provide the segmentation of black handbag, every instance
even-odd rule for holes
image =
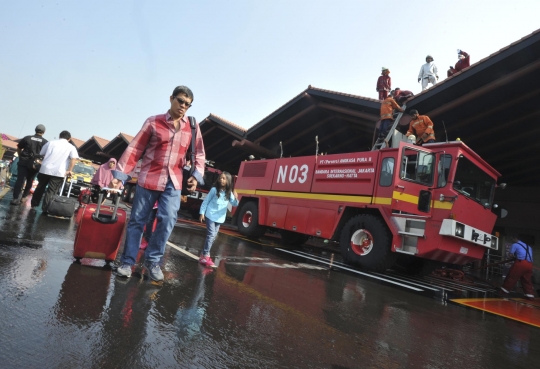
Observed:
[[[182,182],[181,195],[187,195],[191,193],[188,189],[189,186],[187,182],[192,175],[195,169],[195,151],[196,143],[195,145],[196,137],[196,122],[194,117],[189,116],[188,118],[189,120],[192,134],[190,150],[187,153],[186,157],[189,157],[190,163],[190,167],[186,166],[183,167],[183,178]]]
[[[44,157],[40,155],[36,155],[32,154],[31,163],[31,168],[34,170],[39,172],[39,170],[40,170],[43,158]]]

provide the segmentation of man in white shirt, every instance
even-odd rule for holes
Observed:
[[[71,135],[67,130],[60,133],[60,139],[47,142],[42,148],[40,153],[44,158],[37,178],[39,182],[31,199],[31,208],[37,207],[40,203],[47,186],[47,192],[43,201],[42,207],[43,213],[47,213],[47,209],[50,202],[54,196],[58,191],[64,180],[65,175],[71,175],[73,168],[79,157],[75,146],[70,143]]]
[[[423,64],[420,70],[418,77],[418,82],[422,81],[421,82],[422,86],[422,91],[427,88],[428,83],[435,85],[439,79],[438,75],[438,71],[433,58],[430,54],[426,58],[426,64]]]

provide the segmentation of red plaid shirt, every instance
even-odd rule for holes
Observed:
[[[180,129],[176,132],[171,115],[167,113],[150,117],[145,122],[142,128],[129,145],[118,162],[117,170],[127,174],[132,172],[138,161],[142,158],[141,170],[138,176],[138,184],[146,189],[162,191],[165,189],[169,176],[174,184],[175,189],[180,190],[182,183],[186,152],[188,151],[191,143],[191,129],[187,115],[180,120]],[[197,123],[197,129],[195,155],[195,171],[194,176],[201,184],[205,166],[205,152],[200,128]]]

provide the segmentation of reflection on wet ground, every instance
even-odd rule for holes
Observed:
[[[168,247],[163,262],[166,281],[160,286],[152,284],[138,273],[128,280],[116,277],[104,261],[83,259],[83,264],[74,263],[72,256],[76,222],[46,217],[24,205],[19,207],[9,206],[10,194],[0,201],[0,348],[1,368],[170,368],[450,368],[465,365],[470,368],[534,367],[540,358],[540,330],[532,326],[448,302],[449,297],[492,297],[492,286],[478,284],[467,286],[434,278],[407,277],[397,273],[363,273],[341,263],[340,256],[330,253],[284,248],[271,238],[256,242],[221,233],[212,250],[218,269],[206,269],[172,247]],[[195,254],[203,247],[204,228],[182,221],[174,230],[169,242]]]

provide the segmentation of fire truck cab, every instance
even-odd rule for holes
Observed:
[[[309,236],[338,241],[344,261],[369,270],[384,270],[393,264],[399,253],[454,264],[465,264],[482,258],[486,249],[498,249],[498,239],[491,233],[497,217],[492,211],[494,194],[499,173],[461,141],[436,143],[419,146],[401,141],[399,147],[373,151],[252,161],[242,162],[235,187],[241,200],[235,217],[240,233],[250,237],[259,237],[270,227],[279,229],[285,244],[300,244],[306,242]]]

